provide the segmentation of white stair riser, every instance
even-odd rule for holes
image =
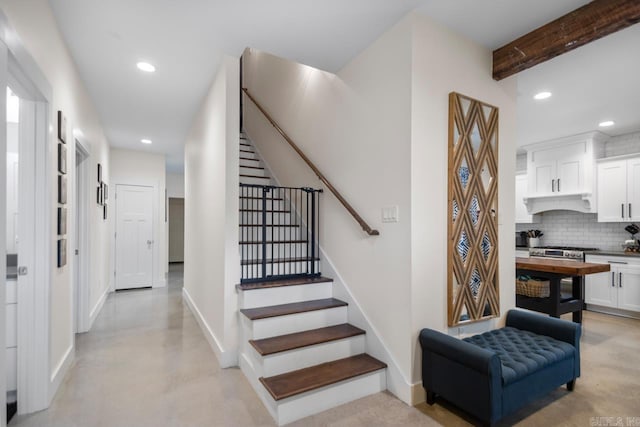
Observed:
[[[304,243],[288,244],[273,244],[267,243],[266,248],[266,258],[271,259],[309,257],[311,256],[311,248],[307,253],[308,244]],[[241,259],[248,260],[261,260],[263,257],[261,244],[254,244],[250,245],[240,244],[240,251]],[[317,257],[317,246],[315,256]]]
[[[245,184],[266,185],[272,185],[271,181],[270,179],[266,179],[249,177],[245,177],[241,176],[239,179],[239,182]],[[254,175],[256,174],[252,174],[250,175]]]
[[[386,390],[386,374],[385,370],[379,370],[374,372],[347,380],[276,402],[272,401],[277,407],[277,424],[282,425],[287,424],[300,419],[323,411],[361,398],[376,393]]]
[[[240,209],[257,209],[262,210],[263,206],[263,199],[244,198],[240,198]],[[287,206],[283,200],[271,200],[270,201],[268,197],[265,202],[266,206],[266,210],[288,210]],[[247,197],[258,197],[262,192],[254,192],[248,191],[245,193],[245,191],[241,189],[241,194],[248,194]]]
[[[365,349],[365,335],[361,335],[352,337],[297,349],[265,356],[261,356],[251,345],[250,343],[246,342],[246,354],[253,359],[252,363],[257,377],[266,377],[273,376],[299,369],[305,368],[327,362],[353,356],[364,353]]]
[[[260,161],[257,161],[257,159],[253,160],[248,160],[244,158],[241,157],[245,157],[243,156],[239,156],[242,158],[239,159],[240,163],[239,163],[241,167],[244,166],[262,166]],[[243,154],[245,153],[240,153]]]
[[[274,240],[296,240],[301,238],[301,227],[272,227],[267,224],[266,231],[266,235],[267,241]],[[239,239],[242,241],[262,241],[262,227],[239,227]]]
[[[343,306],[324,310],[319,310],[289,315],[256,320],[252,321],[245,316],[241,315],[243,322],[243,328],[245,328],[244,339],[261,339],[281,335],[305,331],[307,330],[347,323],[347,307]]]
[[[266,276],[278,276],[294,274],[302,274],[320,272],[320,266],[319,261],[315,261],[315,270],[312,272],[311,269],[312,267],[311,262],[297,262],[267,263],[266,268]],[[250,264],[248,265],[241,265],[241,270],[242,278],[249,279],[262,277],[262,264]]]
[[[330,298],[332,297],[332,282],[323,282],[319,283],[290,286],[285,286],[241,291],[239,298],[239,306],[242,308],[253,308],[306,301],[311,300]]]
[[[266,224],[286,225],[295,224],[291,217],[291,214],[288,212],[266,212]],[[249,212],[240,210],[240,224],[247,225],[262,225],[262,212]]]
[[[240,174],[256,175],[261,176],[266,176],[265,169],[248,168],[246,167],[240,166]]]
[[[243,148],[241,148],[239,153],[239,157],[255,159],[257,159],[259,160],[256,153],[252,150],[246,150]],[[251,151],[253,152],[249,152],[249,151]]]

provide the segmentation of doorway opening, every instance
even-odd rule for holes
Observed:
[[[184,262],[184,198],[169,198],[169,213],[168,217],[169,237],[169,249],[168,262],[171,264]]]
[[[74,333],[87,332],[91,326],[89,310],[89,210],[89,184],[90,180],[89,169],[89,151],[82,142],[75,139],[75,177],[74,182],[75,190],[74,223],[73,254],[74,260],[73,267],[74,319]]]

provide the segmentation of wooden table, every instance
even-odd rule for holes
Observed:
[[[546,298],[534,298],[516,294],[516,306],[523,308],[548,314],[555,318],[566,313],[572,313],[573,321],[577,323],[582,323],[582,311],[584,307],[584,275],[610,271],[610,266],[606,264],[599,264],[542,258],[516,258],[516,276],[525,275],[548,279],[550,283],[550,296]],[[561,283],[562,278],[572,278],[572,295],[564,298],[561,294]]]

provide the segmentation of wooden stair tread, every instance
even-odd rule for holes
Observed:
[[[300,224],[266,224],[265,227],[283,227],[281,228],[288,227],[300,227]],[[239,227],[261,227],[264,225],[260,224],[240,224]]]
[[[268,264],[272,264],[292,262],[303,262],[312,261],[311,257],[301,257],[295,258],[289,258],[267,259],[266,262]],[[246,265],[261,264],[263,259],[250,259],[241,261],[241,265]],[[319,261],[321,259],[318,257],[312,260]]]
[[[332,282],[333,279],[321,276],[317,276],[313,277],[307,277],[279,280],[245,283],[237,284],[236,287],[239,290],[245,291],[269,288],[292,286],[301,285],[320,283],[328,282]]]
[[[264,179],[268,180],[271,178],[269,177],[253,175],[243,174],[238,175],[241,177],[251,178]]]
[[[288,210],[265,210],[265,212],[270,213],[290,213],[290,211]],[[239,209],[240,212],[263,212],[262,209]]]
[[[238,167],[242,168],[257,169],[262,170],[266,169],[264,167],[256,166],[247,166],[241,165]]]
[[[264,199],[262,197],[246,196],[240,196],[240,199],[247,199],[260,200]],[[282,198],[266,198],[266,201],[280,201],[285,200]]]
[[[261,377],[259,379],[275,400],[280,400],[336,383],[352,378],[386,368],[386,364],[366,354],[359,355],[350,357],[329,362],[267,378]]]
[[[264,356],[291,350],[343,339],[365,334],[365,331],[350,324],[343,324],[294,333],[257,340],[249,340],[249,342],[256,350],[260,355]]]
[[[272,241],[266,241],[265,243],[266,245],[275,244],[281,244],[302,243],[308,243],[308,240],[274,240]],[[260,241],[240,241],[239,244],[242,245],[260,245],[264,242]]]
[[[333,298],[326,298],[328,299],[323,299],[277,305],[247,309],[241,309],[240,312],[251,320],[255,320],[281,316],[300,313],[321,310],[347,306],[346,302]]]
[[[239,157],[240,160],[246,160],[259,162],[259,159],[255,159],[243,157]]]
[[[246,150],[240,149],[239,151],[241,152],[255,154],[255,152],[253,151]]]

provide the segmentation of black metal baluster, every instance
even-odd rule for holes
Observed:
[[[311,204],[312,202],[311,211],[311,231],[312,229],[311,236],[311,274],[314,275],[315,273],[315,244],[316,240],[315,229],[316,214],[315,197],[315,192],[311,191]]]
[[[267,243],[266,238],[267,209],[267,201],[266,196],[268,191],[268,187],[263,187],[262,202],[262,255],[262,277],[263,279],[267,277],[266,270],[266,265],[267,261],[266,256],[266,247]]]

